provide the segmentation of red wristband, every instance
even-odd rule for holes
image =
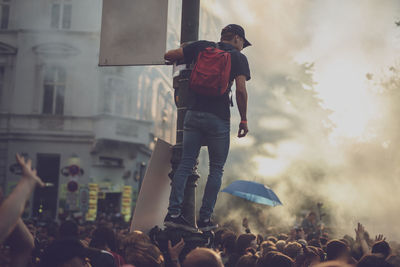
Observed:
[[[243,120],[239,123],[247,124],[247,120]]]

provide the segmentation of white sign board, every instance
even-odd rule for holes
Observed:
[[[171,170],[171,164],[170,162],[172,154],[172,145],[160,139],[158,139],[156,145],[149,162],[142,184],[136,204],[135,210],[133,216],[130,231],[139,230],[146,233],[156,226],[162,227],[164,218],[166,215],[169,202],[169,197],[171,189],[170,185],[171,181],[168,175]]]
[[[103,4],[99,64],[101,66],[120,66],[143,65],[151,65],[164,64],[163,56],[166,50],[167,28],[168,0],[103,0]]]

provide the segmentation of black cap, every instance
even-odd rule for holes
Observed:
[[[228,25],[222,29],[221,34],[222,35],[226,32],[232,32],[238,35],[244,39],[244,43],[243,48],[248,47],[246,46],[251,46],[251,44],[245,37],[245,32],[243,28],[239,25],[235,24],[230,24]]]

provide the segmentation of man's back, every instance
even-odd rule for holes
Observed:
[[[196,63],[199,53],[208,47],[217,47],[222,50],[227,51],[231,54],[231,70],[229,80],[230,82],[228,88],[227,93],[219,97],[211,97],[205,96],[192,92],[194,95],[194,101],[188,109],[199,111],[208,112],[213,114],[224,120],[230,120],[230,112],[229,108],[231,103],[229,96],[229,92],[234,79],[240,75],[244,75],[248,81],[250,78],[250,70],[246,56],[241,53],[231,45],[227,43],[221,42],[217,43],[203,40],[201,41],[193,42],[183,48],[184,59],[185,63],[189,64],[193,62]]]

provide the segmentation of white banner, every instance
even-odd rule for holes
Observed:
[[[166,50],[167,28],[168,0],[103,0],[102,22],[101,33],[99,66],[121,66],[144,65],[151,65],[164,64],[163,56]]]

